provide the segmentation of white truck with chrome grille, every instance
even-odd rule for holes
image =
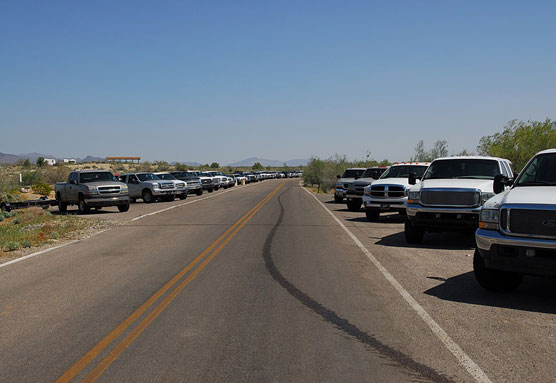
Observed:
[[[479,284],[487,290],[506,291],[516,288],[521,281],[524,274],[556,277],[556,148],[536,153],[516,179],[499,176],[494,180],[494,191],[499,194],[484,203],[480,216],[479,227],[475,235],[477,247],[474,256],[474,273]],[[505,186],[512,187],[503,193]]]
[[[408,180],[409,174],[414,173],[417,179],[421,178],[428,167],[430,163],[422,162],[408,162],[406,163],[399,163],[391,165],[382,175],[379,179],[364,189],[363,202],[367,218],[371,221],[375,221],[379,219],[381,212],[397,212],[404,215],[406,211],[407,194],[407,190],[410,186]]]
[[[408,199],[406,207],[407,217],[405,224],[405,238],[408,243],[421,243],[427,231],[437,232],[454,231],[474,231],[478,226],[480,209],[483,203],[494,195],[493,184],[495,176],[502,175],[513,179],[513,172],[510,160],[494,157],[462,156],[441,158],[433,161],[423,176],[421,182],[416,184],[416,178],[411,174],[409,178],[409,183],[415,185],[408,190]]]

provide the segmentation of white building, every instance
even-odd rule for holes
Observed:
[[[65,159],[67,158],[63,159],[64,163],[69,164],[74,164],[76,163],[76,159]]]
[[[45,158],[44,160],[48,165],[53,166],[56,164],[56,160],[55,159]]]

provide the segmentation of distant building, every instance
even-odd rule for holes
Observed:
[[[120,156],[116,157],[106,157],[106,160],[110,162],[118,162],[122,163],[123,162],[127,163],[128,161],[133,163],[135,162],[139,163],[141,158],[142,157],[137,157],[131,156],[133,157],[127,156]]]
[[[63,159],[63,162],[67,164],[76,164],[76,159]]]
[[[56,160],[54,159],[46,158],[45,157],[44,162],[51,166],[54,166],[56,164]]]

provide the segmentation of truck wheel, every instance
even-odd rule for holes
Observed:
[[[405,225],[405,238],[407,243],[414,244],[422,243],[423,242],[424,234],[425,233],[424,229],[415,226],[407,219],[406,218]]]
[[[335,195],[334,198],[335,203],[342,203],[343,201],[343,197],[340,197]]]
[[[167,196],[163,196],[161,199],[165,202],[171,202],[175,200],[175,195],[169,195]]]
[[[219,186],[215,186],[214,189],[215,191],[219,190]]]
[[[152,203],[154,200],[152,192],[148,189],[144,189],[142,193],[142,198],[145,204],[146,203]]]
[[[58,202],[58,206],[59,212],[63,213],[67,212],[67,203],[61,201],[61,196],[59,192],[56,196],[56,198]]]
[[[196,193],[197,196],[201,196],[203,194],[203,190],[201,189],[199,189]]]
[[[380,216],[380,210],[376,208],[369,208],[365,210],[366,216],[369,221],[378,221],[378,220]]]
[[[474,274],[480,286],[489,291],[507,292],[516,289],[522,281],[523,275],[521,274],[497,270],[489,269],[485,267],[484,260],[477,249],[476,249],[474,254],[473,265]]]
[[[210,188],[206,190],[210,193],[214,192],[213,191],[213,190],[214,189]]]
[[[81,214],[86,214],[88,211],[89,213],[89,207],[87,206],[85,201],[83,197],[81,196],[80,195],[78,202],[78,213]]]
[[[127,212],[129,210],[130,204],[125,204],[123,205],[118,205],[118,208],[119,212]]]
[[[187,198],[187,194],[181,194],[179,197],[180,200],[185,200]]]
[[[359,212],[361,208],[361,203],[357,201],[349,200],[347,202],[347,206],[350,211],[355,212]]]

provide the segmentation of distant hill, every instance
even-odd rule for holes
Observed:
[[[249,167],[257,162],[261,163],[265,167],[269,166],[274,167],[283,167],[284,163],[288,166],[293,166],[291,167],[299,166],[303,166],[308,163],[308,159],[295,159],[287,161],[274,160],[255,157],[251,157],[228,165],[226,166],[237,167]]]
[[[21,160],[29,159],[34,164],[39,157],[48,158],[53,158],[58,162],[62,162],[64,158],[74,158],[72,157],[60,157],[49,154],[45,154],[33,152],[34,153],[20,154],[16,155],[12,154],[0,153],[0,163],[15,163]],[[105,161],[105,158],[97,157],[89,155],[82,159],[76,158],[77,163],[99,162]]]

